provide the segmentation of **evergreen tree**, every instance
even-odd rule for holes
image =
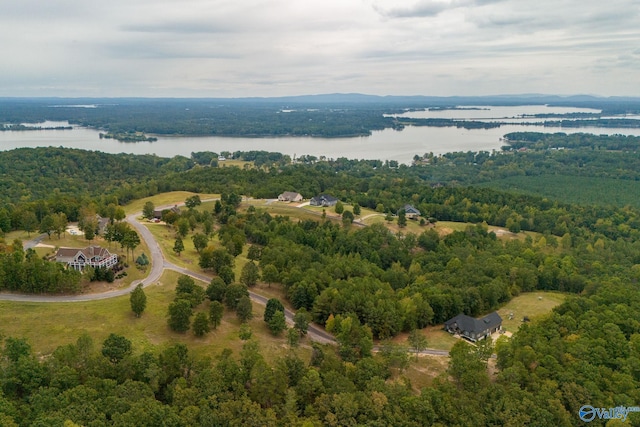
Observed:
[[[173,251],[179,256],[182,251],[184,251],[184,244],[181,238],[181,237],[178,236],[176,239],[173,247]]]
[[[144,311],[146,307],[147,302],[147,298],[143,289],[142,282],[136,286],[136,288],[130,293],[130,303],[132,311],[136,314],[136,317],[140,317]]]

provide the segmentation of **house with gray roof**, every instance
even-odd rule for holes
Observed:
[[[443,328],[452,334],[457,334],[473,342],[489,337],[492,334],[501,330],[502,319],[496,311],[478,319],[468,316],[464,314],[460,314],[445,322]]]

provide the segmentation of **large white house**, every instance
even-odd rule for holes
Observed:
[[[83,270],[85,266],[108,268],[110,268],[117,264],[118,259],[116,254],[112,254],[106,249],[99,246],[91,246],[82,249],[72,248],[60,248],[56,254],[56,262],[66,263],[68,268],[72,268],[79,271]]]

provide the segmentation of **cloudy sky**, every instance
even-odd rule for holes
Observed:
[[[617,95],[640,96],[640,2],[634,0],[226,0],[0,0],[0,96],[68,96],[223,97],[274,96],[345,92],[385,95],[479,95],[532,93]]]

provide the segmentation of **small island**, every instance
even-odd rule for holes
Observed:
[[[115,132],[99,133],[99,139],[114,139],[121,142],[153,142],[157,141],[157,137],[147,137],[144,133],[140,132]]]

